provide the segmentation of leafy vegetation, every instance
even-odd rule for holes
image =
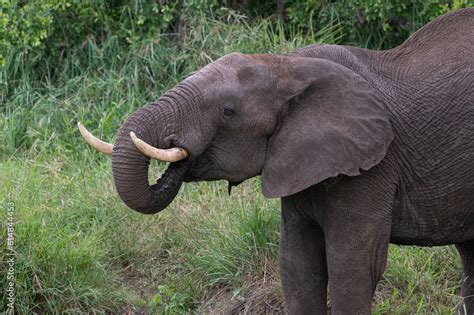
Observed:
[[[474,5],[473,0],[414,0],[409,2],[402,0],[344,0],[340,1],[324,0],[285,0],[269,1],[169,0],[147,1],[140,0],[126,1],[77,1],[63,0],[50,2],[46,1],[28,1],[0,0],[0,65],[5,63],[6,56],[10,50],[36,55],[51,55],[60,56],[72,48],[90,41],[101,43],[114,35],[120,43],[131,44],[162,34],[174,34],[183,35],[196,16],[215,18],[225,16],[232,8],[241,11],[256,20],[263,16],[274,20],[280,18],[293,27],[305,31],[320,30],[330,26],[341,25],[343,42],[371,48],[389,48],[399,44],[418,28],[436,17],[449,11]]]
[[[116,195],[111,177],[109,159],[89,149],[79,137],[75,124],[79,119],[98,136],[111,141],[124,118],[139,107],[156,98],[191,72],[231,51],[269,53],[282,53],[313,43],[355,43],[361,46],[384,46],[367,40],[366,34],[390,44],[390,28],[380,28],[379,22],[397,10],[362,9],[372,27],[366,29],[356,24],[350,7],[338,7],[336,3],[320,1],[307,16],[299,1],[285,1],[288,22],[274,17],[272,6],[262,19],[255,14],[266,6],[253,1],[246,9],[253,19],[230,9],[224,9],[218,1],[155,2],[133,1],[131,5],[120,2],[30,2],[0,1],[0,56],[4,65],[0,69],[0,202],[14,202],[15,240],[15,273],[16,309],[18,313],[93,313],[139,311],[161,314],[197,312],[218,313],[227,310],[281,312],[282,301],[278,278],[278,243],[279,203],[274,200],[265,200],[261,195],[258,179],[252,179],[234,189],[232,197],[228,197],[223,182],[186,184],[171,207],[159,215],[145,216],[127,209]],[[377,290],[374,312],[379,313],[442,313],[451,312],[459,301],[458,293],[461,268],[456,252],[452,247],[427,249],[391,246],[387,271]],[[4,206],[0,214],[0,257],[0,312],[6,307],[7,276],[4,270],[7,248],[5,234],[7,213]],[[466,2],[449,2],[423,17],[424,21]],[[418,13],[396,2],[405,17],[414,20]],[[157,178],[166,166],[154,163],[150,171],[151,178]],[[324,21],[323,12],[338,13],[338,18]],[[375,12],[373,20],[368,18],[370,12]]]
[[[333,25],[337,22],[343,26],[343,41],[358,46],[379,49],[388,49],[399,45],[412,33],[422,26],[436,17],[453,10],[474,5],[472,0],[441,1],[435,0],[414,0],[410,1],[400,0],[350,0],[334,1],[322,0],[318,1],[304,0],[302,1],[289,1],[288,10],[289,21],[300,27],[311,26],[317,29],[326,25]]]

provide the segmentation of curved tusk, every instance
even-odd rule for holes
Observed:
[[[152,159],[168,162],[176,162],[184,159],[188,157],[188,153],[185,149],[178,147],[167,149],[159,149],[152,146],[137,137],[134,132],[130,132],[131,139],[137,148],[146,156]]]
[[[103,141],[99,139],[94,136],[83,126],[81,122],[78,122],[77,124],[80,132],[85,141],[92,147],[98,151],[108,155],[112,155],[113,147],[115,147],[111,144]]]

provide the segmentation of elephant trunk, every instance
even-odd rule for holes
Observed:
[[[166,135],[166,125],[164,121],[166,105],[159,102],[144,107],[132,114],[124,123],[118,132],[112,155],[112,164],[113,176],[117,192],[125,204],[129,207],[141,213],[148,214],[154,214],[164,209],[170,204],[177,194],[182,184],[184,176],[188,168],[189,160],[184,160],[170,164],[167,170],[155,185],[149,185],[148,178],[148,174],[149,158],[139,151],[132,141],[130,136],[130,132],[136,133],[138,137],[147,143],[159,148],[165,148],[171,144],[165,143]]]

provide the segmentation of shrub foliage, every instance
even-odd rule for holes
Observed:
[[[390,48],[402,42],[411,32],[432,19],[451,10],[474,5],[471,0],[415,0],[411,1],[397,0],[279,0],[272,2],[259,0],[247,1],[200,0],[164,0],[146,1],[142,0],[124,1],[117,0],[85,1],[60,0],[56,1],[22,1],[0,0],[0,63],[4,64],[6,51],[14,47],[15,51],[26,50],[44,51],[50,53],[62,53],[67,48],[91,40],[102,42],[109,36],[116,36],[122,41],[129,44],[165,33],[180,33],[188,20],[198,16],[212,17],[220,14],[228,8],[238,10],[253,18],[273,16],[284,19],[288,24],[306,30],[321,29],[329,25],[340,24],[344,26],[343,42],[373,48]]]

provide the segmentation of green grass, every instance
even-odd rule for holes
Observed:
[[[237,189],[233,197],[229,199],[225,186],[220,183],[186,185],[173,205],[162,214],[154,216],[145,216],[128,210],[116,196],[110,176],[110,162],[92,163],[56,158],[49,156],[38,156],[34,158],[12,158],[3,162],[0,169],[3,185],[0,190],[6,201],[15,203],[15,237],[18,311],[22,313],[43,309],[49,312],[88,310],[102,311],[119,309],[128,305],[134,308],[148,308],[157,292],[180,292],[181,297],[167,296],[166,299],[179,299],[181,308],[197,308],[202,295],[220,286],[243,288],[246,282],[270,270],[270,266],[264,267],[263,260],[275,261],[277,256],[278,211],[275,202],[265,202],[260,194],[254,194],[256,182],[252,181]]]
[[[0,202],[14,202],[15,240],[16,309],[18,313],[93,313],[139,311],[162,314],[194,312],[219,313],[227,308],[255,313],[264,309],[276,312],[283,308],[278,272],[278,243],[279,203],[275,200],[264,200],[257,179],[249,180],[233,190],[230,198],[223,182],[186,184],[168,210],[149,217],[133,212],[124,206],[114,190],[109,159],[93,151],[82,142],[75,125],[79,119],[99,137],[111,141],[124,118],[139,107],[156,98],[191,72],[229,52],[286,52],[314,42],[338,43],[339,29],[327,29],[301,34],[266,20],[250,25],[240,16],[229,16],[229,22],[197,19],[178,45],[173,39],[162,35],[125,48],[112,36],[100,45],[87,41],[80,47],[72,48],[61,56],[37,56],[11,52],[6,66],[0,73],[1,83],[0,128]],[[387,271],[376,293],[374,311],[378,313],[451,313],[460,299],[457,295],[461,274],[461,266],[455,250],[449,247],[427,249],[391,246]],[[166,165],[152,164],[150,179],[156,178]],[[1,234],[5,235],[6,211],[3,207],[0,216]],[[5,238],[0,237],[0,253],[4,262],[6,250]],[[6,273],[0,272],[0,288],[7,285]],[[0,312],[6,307],[5,296],[0,293]]]

